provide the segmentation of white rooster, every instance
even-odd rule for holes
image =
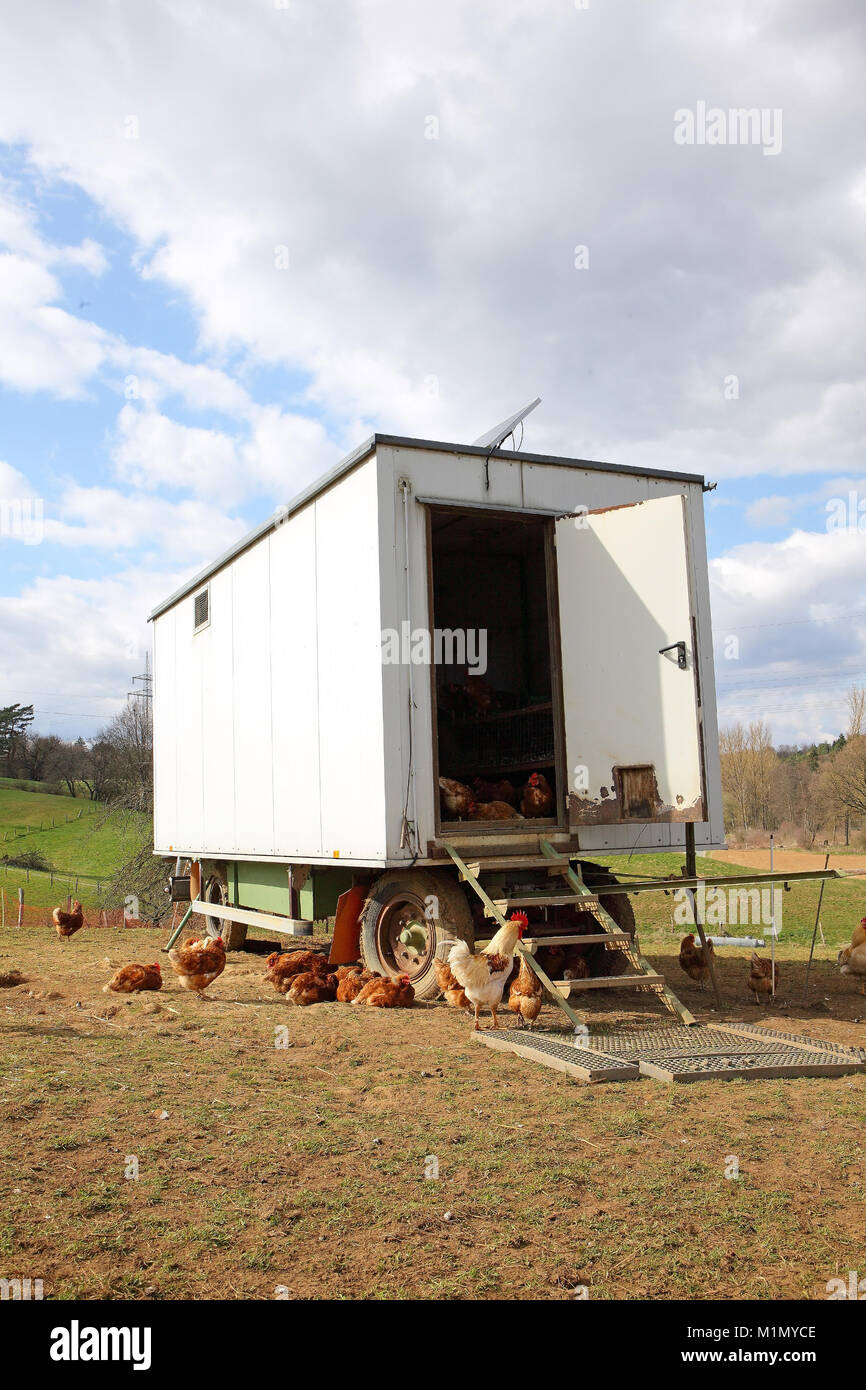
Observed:
[[[515,949],[528,924],[527,915],[516,911],[482,951],[472,953],[465,942],[459,941],[452,946],[448,961],[450,970],[463,989],[468,999],[474,1006],[474,1030],[480,1030],[479,1013],[482,1007],[489,1007],[493,1018],[493,1028],[498,1028],[497,1014],[506,982],[512,970]]]

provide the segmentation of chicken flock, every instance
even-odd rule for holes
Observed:
[[[509,985],[507,1008],[517,1016],[517,1027],[532,1026],[541,1011],[545,988],[519,944],[530,923],[525,913],[515,911],[484,948],[474,952],[464,940],[450,943],[446,959],[435,958],[433,962],[437,983],[447,1006],[472,1013],[474,1030],[480,1029],[481,1010],[489,1009],[493,1027],[499,1028],[497,1012],[501,1007],[505,989]],[[360,962],[332,967],[325,953],[315,950],[298,950],[268,955],[264,979],[293,1005],[304,1007],[329,1001],[381,1008],[412,1007],[416,993],[406,973],[393,978],[367,969]],[[167,953],[180,986],[201,998],[225,970],[226,952],[221,936],[185,940]],[[132,994],[163,989],[161,965],[132,962],[119,968],[103,988],[106,993]],[[679,963],[683,971],[703,988],[709,975],[714,951],[711,940],[699,947],[692,932],[680,942]],[[774,998],[780,981],[780,965],[753,953],[749,961],[747,987],[757,1003]],[[861,993],[866,993],[866,916],[854,929],[851,944],[838,952],[837,961],[841,973],[859,979]],[[52,916],[58,938],[65,943],[86,924],[80,902],[75,901],[69,909],[54,908]],[[569,968],[562,968],[563,978],[585,978],[589,970],[582,957],[569,958]],[[18,983],[17,971],[1,984]],[[515,971],[515,955],[520,953],[520,964]]]
[[[463,821],[498,821],[512,819],[538,819],[552,816],[554,812],[554,795],[549,783],[541,772],[533,772],[519,791],[506,778],[493,783],[476,777],[471,787],[453,778],[439,777],[441,811],[445,819]]]

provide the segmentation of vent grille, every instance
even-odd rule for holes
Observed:
[[[209,623],[209,589],[206,588],[195,596],[194,603],[194,630],[197,631],[201,628]]]

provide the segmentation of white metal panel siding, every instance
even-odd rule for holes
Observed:
[[[251,854],[270,856],[274,851],[273,758],[270,648],[269,539],[244,552],[232,565],[232,665],[235,817],[237,830],[235,847]]]
[[[169,854],[177,819],[176,713],[175,704],[176,674],[175,640],[176,626],[176,610],[171,610],[153,625],[153,661],[154,797],[154,849],[159,853]]]
[[[382,666],[385,726],[387,733],[385,772],[388,859],[397,860],[412,858],[413,848],[399,845],[404,805],[411,820],[416,810],[419,853],[426,854],[427,843],[435,834],[432,762],[432,721],[431,676],[429,666],[412,667],[414,758],[414,789],[409,783],[409,711],[410,669],[406,664],[388,664]],[[393,468],[393,451],[379,448],[379,512],[381,568],[381,626],[401,634],[403,622],[410,616],[413,630],[429,630],[426,509],[411,496],[408,505],[410,598],[407,606],[403,501],[397,483],[405,470]]]
[[[323,854],[345,858],[382,858],[385,853],[385,759],[392,756],[393,746],[390,737],[386,750],[383,707],[377,465],[374,457],[316,500],[316,592],[320,726],[319,747]]]
[[[236,841],[234,767],[234,702],[231,672],[226,659],[232,649],[233,631],[233,571],[227,568],[210,579],[209,625],[191,638],[192,645],[199,662],[201,685],[201,776],[203,803],[203,835],[209,844],[220,848],[233,846]]]
[[[270,539],[270,640],[272,689],[274,841],[275,852],[289,858],[304,854],[315,857],[322,855],[319,756],[318,648],[316,589],[316,531],[315,506],[310,506],[280,526]]]
[[[210,625],[194,634],[193,594],[155,620],[156,836],[160,853],[187,852],[211,858],[275,858],[307,862],[327,859],[382,861],[385,853],[385,747],[382,687],[377,467],[373,457],[210,578]]]
[[[194,595],[189,595],[175,609],[176,635],[176,668],[174,697],[176,714],[175,729],[177,780],[176,821],[172,842],[175,848],[194,846],[202,843],[204,833],[203,750],[202,731],[204,648],[198,637],[205,636],[205,645],[210,632],[208,628],[194,638]]]

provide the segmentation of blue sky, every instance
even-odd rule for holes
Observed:
[[[778,741],[833,736],[845,724],[845,686],[866,679],[866,506],[864,488],[866,167],[861,150],[863,14],[853,0],[832,0],[819,14],[802,1],[703,8],[681,1],[593,0],[588,8],[514,0],[402,5],[259,0],[245,8],[217,0],[201,11],[167,0],[137,9],[94,0],[74,13],[53,1],[6,17],[0,44],[0,501],[43,500],[43,542],[0,535],[1,700],[35,701],[41,728],[89,735],[118,708],[149,643],[144,616],[158,599],[376,428],[466,442],[537,393],[544,403],[527,425],[526,448],[704,473],[719,486],[706,500],[722,721],[767,717]],[[674,140],[675,112],[707,105],[779,112],[780,148],[766,152],[759,141],[685,147]],[[730,634],[740,638],[736,661],[723,655]],[[827,526],[844,500],[848,525]]]

